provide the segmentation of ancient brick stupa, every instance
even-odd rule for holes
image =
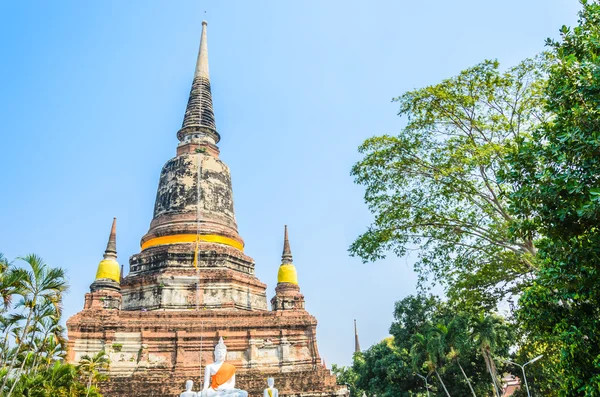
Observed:
[[[237,366],[236,387],[248,390],[251,396],[261,396],[268,377],[274,377],[281,396],[341,396],[347,393],[324,366],[318,352],[316,337],[316,319],[305,310],[292,257],[286,227],[282,262],[278,275],[278,284],[269,311],[265,285],[255,276],[254,261],[244,253],[244,243],[238,232],[235,218],[229,168],[219,158],[219,139],[213,111],[209,74],[206,23],[203,22],[199,55],[182,127],[177,133],[178,143],[176,156],[165,164],[161,173],[150,230],[141,238],[141,252],[130,257],[130,272],[123,278],[116,260],[116,222],[114,222],[105,254],[85,300],[84,309],[68,320],[68,360],[76,364],[84,354],[92,355],[102,350],[110,357],[110,380],[102,385],[103,392],[110,397],[139,396],[177,396],[183,390],[186,379],[193,379],[198,387],[201,382],[202,368],[213,360],[213,349],[221,336],[228,347],[227,361]]]

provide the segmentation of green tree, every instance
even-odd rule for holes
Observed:
[[[470,391],[473,397],[477,397],[469,378],[460,362],[460,360],[464,351],[468,351],[469,347],[468,329],[466,316],[459,313],[445,328],[438,326],[438,332],[445,332],[444,338],[447,351],[446,358],[451,362],[455,363],[459,368],[468,385]]]
[[[19,380],[31,355],[22,353],[29,352],[25,347],[31,347],[32,343],[39,328],[37,321],[41,318],[40,314],[50,305],[60,316],[60,310],[62,295],[68,286],[63,268],[50,268],[39,256],[32,254],[21,258],[29,267],[24,276],[19,282],[18,293],[21,297],[15,308],[23,310],[25,319],[22,328],[12,328],[21,330],[15,337],[16,346],[6,368],[8,376],[4,377],[0,390],[4,390],[10,378],[14,380],[12,386],[7,392],[6,397],[10,397]],[[22,360],[20,366],[16,367],[18,358]]]
[[[444,351],[444,345],[443,336],[441,333],[430,330],[426,336],[419,333],[414,334],[412,338],[412,346],[410,350],[410,353],[414,370],[418,372],[423,372],[424,369],[435,374],[446,395],[450,397],[450,395],[442,378],[438,370],[444,366],[444,360],[445,356]]]
[[[498,316],[480,314],[482,315],[471,318],[472,324],[472,332],[471,336],[474,343],[476,343],[485,362],[486,368],[492,380],[493,387],[497,397],[500,397],[500,390],[502,390],[497,369],[495,362],[495,350],[498,344],[499,334],[498,330],[502,320]]]
[[[372,346],[368,349],[362,352],[355,354],[352,369],[357,375],[356,385],[357,389],[363,391],[369,396],[376,395],[379,397],[411,397],[415,396],[414,390],[423,390],[423,384],[413,373],[410,356],[407,349],[399,349],[395,344],[392,338],[387,338],[381,342]]]
[[[493,391],[486,365],[473,325],[472,315],[462,312],[450,304],[440,301],[436,296],[407,296],[396,303],[393,322],[390,328],[391,337],[354,356],[352,367],[341,373],[349,384],[354,387],[357,393],[364,391],[368,395],[404,397],[413,396],[424,396],[424,381],[416,376],[416,372],[433,380],[429,382],[431,395],[438,397],[475,395],[488,396]],[[492,316],[496,322],[491,351],[501,357],[507,357],[514,340],[510,325],[499,316]]]
[[[366,187],[365,200],[374,216],[374,223],[350,246],[350,252],[368,262],[384,257],[389,250],[400,256],[415,247],[419,247],[420,256],[416,266],[422,287],[430,277],[446,286],[448,297],[460,302],[469,302],[462,308],[477,312],[482,309],[494,310],[499,301],[518,293],[531,279],[536,268],[534,234],[515,236],[510,232],[515,218],[508,210],[510,205],[509,194],[514,190],[510,184],[498,182],[497,175],[503,169],[505,156],[514,149],[514,140],[528,135],[547,117],[543,109],[542,87],[544,83],[543,58],[525,61],[503,73],[497,61],[485,61],[435,85],[408,92],[393,100],[400,104],[398,115],[407,117],[406,127],[396,136],[378,136],[366,140],[359,149],[365,157],[351,168],[356,182]]]
[[[13,397],[101,397],[101,395],[96,387],[87,388],[79,379],[82,376],[74,365],[62,363],[57,361],[50,366],[45,368],[35,375],[22,374],[18,381],[11,378],[8,385],[13,389]]]
[[[108,357],[103,350],[92,356],[86,355],[82,356],[77,368],[81,372],[83,377],[87,379],[87,383],[88,395],[93,385],[96,385],[98,381],[106,379],[106,372],[108,369],[110,362]]]
[[[7,311],[11,304],[13,296],[18,294],[21,282],[25,276],[24,270],[19,269],[15,269],[4,255],[0,253],[0,314],[1,314]]]
[[[361,397],[363,392],[363,391],[357,388],[356,384],[358,380],[358,375],[352,367],[343,366],[339,366],[333,363],[331,369],[332,373],[336,375],[337,384],[341,385],[345,385],[349,388],[350,397]]]
[[[529,341],[540,346],[557,346],[561,353],[554,371],[560,375],[560,396],[600,396],[600,258],[600,6],[597,1],[582,1],[583,6],[577,26],[573,29],[562,27],[560,41],[548,41],[555,59],[550,68],[547,90],[547,109],[554,116],[536,130],[531,138],[517,141],[518,151],[507,158],[511,168],[502,176],[503,182],[517,187],[511,195],[511,212],[519,221],[514,229],[517,235],[538,234],[544,237],[538,242],[540,269],[533,284],[527,287],[520,299],[519,319],[526,329]]]

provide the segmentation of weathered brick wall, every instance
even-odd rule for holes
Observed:
[[[262,397],[264,388],[266,388],[266,378],[272,376],[275,380],[275,385],[281,396],[294,397],[298,396],[327,397],[339,397],[347,395],[346,390],[335,383],[335,377],[330,374],[328,370],[320,366],[314,370],[288,373],[268,372],[255,371],[243,374],[236,374],[236,387],[248,391],[250,397]],[[102,383],[101,388],[106,396],[115,397],[131,397],[141,395],[147,396],[176,397],[185,389],[185,381],[189,379],[195,381],[193,390],[197,391],[201,388],[200,376],[193,373],[161,372],[147,374],[135,374],[130,377],[114,377],[108,382]]]

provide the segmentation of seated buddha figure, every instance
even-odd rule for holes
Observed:
[[[214,354],[215,362],[207,365],[205,368],[204,383],[204,387],[201,393],[201,397],[249,397],[246,391],[235,388],[235,374],[236,368],[231,364],[225,362],[227,349],[221,336],[218,343],[215,347]]]

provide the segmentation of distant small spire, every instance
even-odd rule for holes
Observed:
[[[116,260],[117,258],[116,241],[116,218],[113,218],[113,220],[110,234],[106,249],[104,255],[104,259],[111,259]]]
[[[203,20],[200,44],[193,81],[182,125],[182,127],[177,134],[179,140],[183,141],[187,138],[204,134],[211,136],[215,143],[219,143],[220,137],[216,130],[215,118],[213,108],[209,70],[208,55],[207,32],[207,22]]]
[[[124,275],[124,265],[121,265],[120,277],[120,281],[118,282],[122,283]]]
[[[355,353],[361,351],[359,341],[357,330],[357,324],[356,319],[354,319],[354,323],[355,339]]]
[[[284,244],[282,256],[282,264],[290,264],[293,262],[288,235],[288,229],[286,224],[284,227]]]

